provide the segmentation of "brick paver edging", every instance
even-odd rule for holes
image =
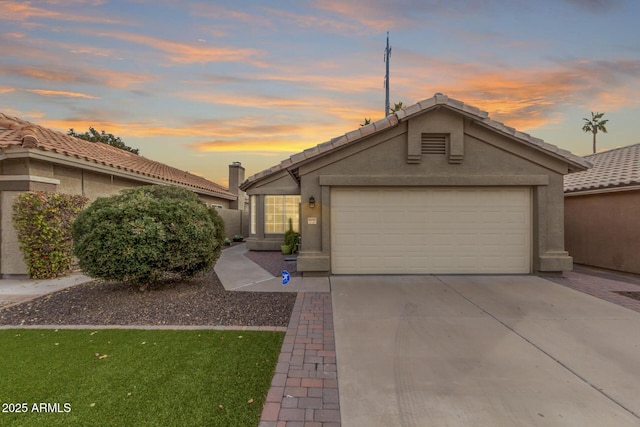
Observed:
[[[339,427],[341,423],[339,401],[331,293],[300,292],[297,297],[284,340],[274,376],[263,409],[259,427]]]

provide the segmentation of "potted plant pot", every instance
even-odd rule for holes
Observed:
[[[286,255],[291,254],[291,247],[288,245],[281,245],[281,248],[282,254]]]

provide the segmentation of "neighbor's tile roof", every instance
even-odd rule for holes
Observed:
[[[508,136],[534,148],[568,162],[570,171],[581,171],[590,167],[589,163],[582,158],[532,136],[493,120],[488,117],[488,113],[442,94],[438,93],[433,97],[405,108],[382,119],[321,144],[293,155],[279,164],[258,173],[248,178],[239,188],[245,190],[254,182],[283,170],[294,168],[300,164],[338,148],[393,127],[410,117],[428,110],[445,107],[472,118],[497,132]]]
[[[168,183],[183,185],[194,189],[194,191],[202,190],[213,193],[227,199],[236,197],[225,188],[209,180],[181,170],[106,144],[90,142],[77,138],[13,117],[0,113],[0,147],[5,148],[15,146],[62,154],[80,162],[100,164],[110,168],[164,181]]]
[[[571,193],[630,186],[635,185],[640,185],[640,144],[632,145],[586,156],[583,158],[593,164],[593,168],[589,170],[568,175],[564,177],[564,189],[565,193]]]

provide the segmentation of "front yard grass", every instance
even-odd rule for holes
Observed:
[[[105,329],[93,330],[7,329],[0,331],[0,425],[7,426],[138,426],[185,426],[189,425],[234,426],[257,426],[285,333],[277,332],[194,330],[127,330]]]

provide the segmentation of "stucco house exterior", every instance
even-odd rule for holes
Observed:
[[[12,207],[16,196],[25,191],[47,191],[86,196],[92,201],[99,197],[118,193],[122,189],[136,186],[158,184],[183,186],[193,191],[207,204],[218,207],[230,230],[237,229],[240,235],[243,212],[245,201],[244,193],[238,191],[238,185],[244,178],[244,168],[237,162],[229,166],[231,190],[209,180],[106,144],[89,142],[13,117],[0,113],[0,277],[22,277],[27,273],[17,241],[17,236],[12,223]],[[246,229],[248,233],[248,212],[246,212]]]
[[[626,272],[640,274],[640,143],[590,155],[583,157],[594,165],[592,169],[566,176],[564,184],[565,198],[565,235],[566,246],[573,256],[576,263]]]
[[[246,245],[253,250],[278,250],[290,216],[301,233],[302,241],[296,268],[306,275],[350,274],[555,273],[572,269],[572,259],[564,249],[564,218],[563,175],[585,170],[591,165],[584,159],[490,119],[487,113],[441,94],[437,95],[332,140],[294,155],[269,169],[251,176],[239,187],[250,196],[250,234]]]

